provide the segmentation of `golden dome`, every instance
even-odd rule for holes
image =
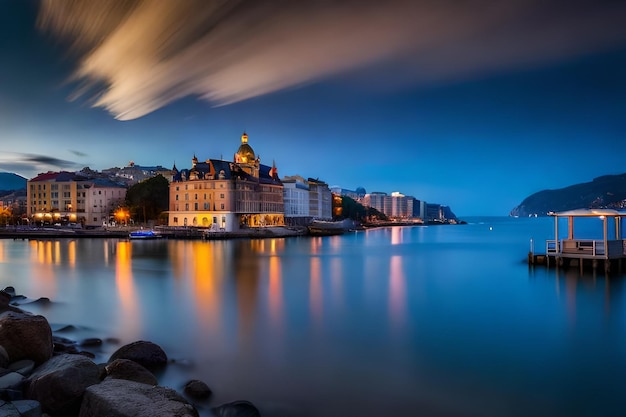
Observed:
[[[241,163],[251,163],[255,161],[256,157],[254,152],[252,148],[248,143],[248,137],[245,131],[241,137],[242,143],[238,149],[236,155],[236,162]]]

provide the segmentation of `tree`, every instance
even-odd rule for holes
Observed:
[[[355,200],[347,196],[341,196],[341,218],[348,218],[360,222],[366,222],[373,219],[382,220],[387,220],[387,216],[372,207],[366,207]]]
[[[136,220],[141,219],[144,223],[151,220],[157,220],[163,211],[168,210],[169,200],[169,182],[161,174],[133,185],[129,188],[126,194],[126,205],[129,207],[132,218]]]

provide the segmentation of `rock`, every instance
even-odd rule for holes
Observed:
[[[0,368],[4,368],[8,367],[9,363],[10,363],[8,354],[4,348],[4,347],[0,345]]]
[[[16,372],[26,377],[27,377],[31,374],[33,370],[35,365],[34,361],[27,359],[22,360],[11,363],[8,367],[9,370]]]
[[[186,394],[195,399],[205,399],[211,396],[212,392],[206,383],[198,380],[191,380],[185,384],[184,391]]]
[[[117,359],[127,359],[136,362],[150,370],[164,366],[167,362],[167,356],[160,346],[148,341],[137,341],[123,346],[112,354],[108,362],[110,363]]]
[[[35,370],[25,383],[25,394],[27,398],[36,400],[40,402],[44,411],[55,416],[73,416],[77,415],[86,388],[99,382],[99,370],[97,365],[87,358],[80,355],[63,354],[53,357]]]
[[[20,414],[16,407],[11,403],[6,401],[0,400],[0,417],[20,417]]]
[[[13,401],[12,403],[19,413],[20,417],[41,417],[42,413],[41,406],[38,401],[30,400],[21,400],[17,401]]]
[[[79,417],[144,417],[165,416],[188,417],[199,417],[194,407],[172,389],[158,386],[152,386],[132,381],[120,379],[108,379],[99,384],[87,388],[80,410]]]
[[[24,380],[24,376],[18,373],[14,372],[10,372],[0,377],[0,390],[15,389],[19,388]]]
[[[97,338],[89,338],[82,340],[79,344],[82,346],[99,346],[103,343],[101,339]]]
[[[37,364],[43,363],[52,356],[53,349],[51,328],[46,318],[40,315],[34,315],[11,311],[5,311],[0,316],[0,343],[5,349],[11,362],[23,359],[31,359]]]
[[[233,402],[224,404],[219,406],[212,409],[212,411],[216,417],[260,417],[260,413],[256,407],[251,403],[247,401],[235,401]]]
[[[105,367],[107,378],[128,380],[143,383],[149,385],[158,385],[158,382],[156,378],[151,372],[141,365],[136,362],[126,359],[116,359]]]
[[[16,295],[15,288],[12,286],[7,286],[2,291],[6,292],[10,297],[14,297]]]
[[[0,313],[7,311],[22,312],[24,312],[22,310],[16,307],[9,305],[10,300],[11,302],[12,296],[4,290],[0,290]]]

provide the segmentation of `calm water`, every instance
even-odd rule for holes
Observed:
[[[552,219],[472,219],[469,225],[380,229],[337,237],[203,242],[199,241],[47,240],[0,240],[0,286],[12,285],[29,298],[48,297],[54,302],[48,306],[32,305],[25,308],[46,315],[55,329],[67,323],[78,327],[66,337],[117,337],[122,344],[142,339],[158,342],[175,361],[160,377],[161,383],[178,389],[190,378],[204,379],[214,391],[214,399],[200,407],[207,416],[206,407],[237,399],[252,400],[266,416],[626,416],[626,301],[623,275],[606,278],[603,272],[581,274],[574,268],[564,273],[539,267],[532,269],[524,262],[532,237],[539,252],[554,230]],[[105,342],[99,359],[105,360],[119,345]]]

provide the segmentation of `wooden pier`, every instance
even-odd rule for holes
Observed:
[[[626,240],[622,236],[622,218],[626,216],[626,212],[606,209],[593,210],[589,209],[580,209],[551,214],[555,217],[555,239],[547,240],[544,254],[535,254],[532,241],[528,259],[529,265],[542,265],[568,268],[569,267],[579,267],[581,274],[586,267],[590,267],[594,270],[602,267],[607,274],[613,271],[622,272],[626,257]],[[598,218],[602,223],[603,239],[583,239],[574,237],[574,219],[583,218]],[[568,218],[568,235],[566,239],[559,239],[559,218]],[[613,238],[609,238],[608,227],[611,222],[615,230]]]

